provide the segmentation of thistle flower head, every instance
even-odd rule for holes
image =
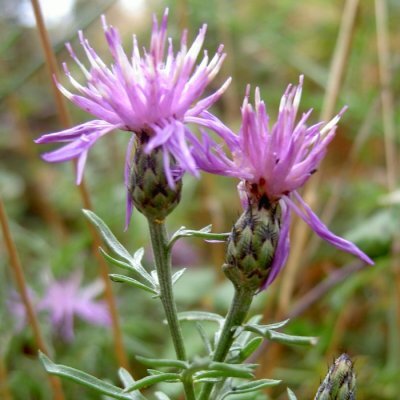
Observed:
[[[204,133],[202,140],[198,142],[193,151],[196,161],[200,168],[208,172],[240,178],[240,182],[238,186],[239,192],[244,208],[255,206],[261,208],[279,203],[282,209],[287,211],[286,217],[282,220],[281,232],[275,253],[273,266],[265,285],[269,284],[278,273],[287,257],[289,249],[289,230],[286,225],[290,224],[290,212],[294,211],[322,238],[340,249],[355,255],[365,262],[372,265],[373,261],[352,243],[333,234],[312,211],[297,192],[316,171],[320,162],[326,154],[327,146],[334,137],[337,125],[343,111],[327,123],[321,122],[307,127],[306,123],[312,110],[305,113],[297,121],[297,115],[302,91],[303,77],[300,77],[299,86],[289,86],[282,97],[276,122],[271,127],[265,104],[261,99],[259,89],[256,89],[254,107],[249,100],[249,86],[242,107],[242,123],[238,136],[214,116],[207,114],[207,120],[202,125],[215,131],[224,141],[232,156],[227,155],[221,146]]]
[[[329,369],[328,373],[319,388],[314,400],[355,400],[356,396],[356,381],[355,374],[353,370],[353,363],[349,356],[344,353],[336,359]]]
[[[254,108],[249,102],[249,88],[244,100],[242,111],[242,125],[239,137],[238,148],[234,149],[233,155],[236,165],[242,169],[245,180],[246,192],[252,196],[259,196],[265,193],[269,200],[273,202],[301,187],[317,169],[320,161],[325,155],[327,146],[334,136],[337,124],[340,118],[340,114],[336,116],[327,124],[319,123],[307,127],[306,122],[310,115],[312,110],[302,115],[298,123],[296,120],[302,89],[303,78],[301,77],[299,86],[289,86],[281,99],[278,116],[274,125],[270,128],[269,119],[264,102],[260,99],[260,92],[258,87],[255,92],[255,103]]]
[[[196,163],[189,149],[193,136],[186,123],[189,117],[201,116],[221,95],[229,83],[229,78],[219,90],[208,96],[200,99],[206,88],[218,72],[225,57],[222,44],[210,60],[205,50],[202,60],[196,65],[206,35],[206,25],[202,26],[192,45],[188,47],[186,30],[182,35],[179,51],[175,53],[172,42],[167,36],[167,24],[168,10],[166,10],[160,25],[154,16],[150,47],[140,52],[137,37],[133,36],[132,52],[130,57],[125,53],[119,33],[114,27],[108,25],[103,16],[103,29],[113,61],[112,66],[107,66],[92,48],[82,32],[79,33],[79,39],[91,67],[88,68],[80,61],[70,45],[66,45],[70,54],[85,76],[86,84],[81,84],[74,78],[65,63],[63,69],[75,90],[74,94],[57,82],[58,89],[75,105],[93,115],[97,118],[64,131],[42,135],[36,142],[43,143],[66,142],[65,146],[43,155],[44,160],[51,162],[60,162],[72,159],[78,159],[77,170],[77,184],[81,181],[88,151],[98,139],[114,130],[122,130],[137,134],[143,133],[149,136],[145,149],[148,153],[157,148],[161,148],[164,153],[164,167],[170,187],[174,185],[173,175],[170,170],[170,157],[174,158],[182,170],[198,175]]]
[[[265,194],[270,202],[275,202],[301,187],[317,169],[319,163],[325,155],[327,146],[334,136],[341,113],[327,123],[319,123],[307,127],[306,122],[313,110],[308,110],[297,123],[297,115],[302,91],[303,77],[300,77],[300,82],[298,86],[289,85],[281,100],[277,119],[271,128],[265,104],[260,98],[260,89],[256,87],[254,107],[250,102],[250,86],[247,87],[242,107],[242,125],[237,136],[221,123],[211,116],[209,121],[206,125],[214,130],[224,138],[228,147],[232,154],[233,160],[228,159],[211,139],[204,135],[203,140],[202,152],[196,151],[197,161],[201,168],[207,171],[237,177],[241,179],[240,193],[250,197],[258,198]]]

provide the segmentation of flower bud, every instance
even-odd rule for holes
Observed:
[[[228,242],[226,261],[223,267],[225,274],[237,288],[241,288],[245,287],[255,292],[260,289],[267,279],[270,272],[280,232],[281,212],[279,203],[270,203],[265,195],[256,202],[251,202],[233,227]]]
[[[328,373],[324,380],[321,384],[315,397],[314,400],[355,400],[355,394],[356,390],[355,385],[355,375],[353,371],[353,362],[347,354],[343,354],[336,359],[329,369]]]
[[[131,169],[129,190],[134,206],[149,219],[159,221],[163,221],[167,215],[171,213],[179,203],[181,196],[182,182],[181,178],[177,179],[173,188],[169,184],[165,172],[163,154],[161,147],[156,148],[149,153],[145,152],[145,147],[148,136],[143,134],[138,137],[134,158]],[[176,165],[176,161],[171,158],[170,163],[171,170]]]

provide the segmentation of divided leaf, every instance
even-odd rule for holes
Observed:
[[[154,289],[134,279],[124,275],[116,274],[109,274],[110,279],[115,282],[124,283],[126,283],[130,285],[146,291],[149,292],[154,295],[159,295],[159,293]]]
[[[199,230],[193,230],[187,229],[183,226],[176,231],[172,236],[168,245],[170,249],[178,239],[185,237],[196,237],[211,241],[218,241],[225,242],[231,233],[211,233],[212,225],[209,225]]]
[[[120,379],[123,384],[124,388],[126,388],[134,384],[135,382],[134,378],[133,378],[127,370],[121,367],[118,372],[119,377]],[[146,400],[146,396],[145,398],[139,391],[134,391],[130,393],[129,394],[131,399],[134,400]]]
[[[176,272],[172,275],[172,283],[173,285],[176,284],[176,283],[182,276],[186,270],[186,268],[182,268],[184,269],[181,269]]]
[[[178,317],[180,321],[208,321],[215,322],[222,326],[224,322],[224,318],[221,316],[215,313],[208,312],[202,311],[189,311],[185,312],[178,313]]]
[[[203,370],[198,372],[193,376],[196,381],[203,381],[210,378],[216,379],[217,378],[227,378],[232,377],[246,379],[253,379],[253,370],[255,366],[252,364],[242,364],[238,365],[225,363],[221,362],[211,362],[207,370]]]
[[[175,373],[164,373],[160,372],[155,375],[148,376],[141,379],[135,382],[135,383],[124,390],[124,393],[129,392],[147,387],[155,384],[161,382],[175,382],[180,381],[180,375]]]
[[[90,210],[83,210],[84,215],[88,218],[91,223],[97,228],[108,247],[115,255],[119,256],[122,260],[117,259],[108,254],[102,249],[100,248],[102,255],[111,263],[117,266],[134,273],[146,281],[149,285],[144,285],[149,289],[151,288],[156,291],[157,286],[154,280],[148,272],[143,267],[141,263],[144,253],[144,249],[138,249],[132,257],[128,251],[117,239],[103,220]],[[137,286],[134,282],[130,282],[135,286],[144,289],[144,287]]]
[[[155,392],[155,397],[156,395],[157,400],[171,400],[165,393],[161,392],[157,391],[159,392]]]
[[[297,400],[297,398],[294,392],[289,388],[287,388],[287,391],[289,400]]]
[[[224,393],[218,400],[223,400],[231,395],[243,394],[248,393],[255,392],[267,387],[275,386],[281,383],[281,380],[266,379],[258,380],[234,386],[229,391]]]
[[[242,362],[248,358],[256,351],[263,341],[264,339],[261,337],[254,337],[240,350],[239,357],[240,361]]]
[[[125,248],[117,239],[103,220],[99,217],[93,212],[89,210],[84,209],[83,212],[84,214],[89,220],[98,230],[110,249],[116,254],[125,260],[130,262],[132,258],[129,252]]]
[[[69,379],[75,382],[116,399],[123,400],[133,400],[130,395],[126,394],[124,390],[107,382],[105,382],[82,371],[66,366],[53,363],[45,354],[39,352],[39,357],[43,365],[48,373]]]
[[[154,359],[140,356],[136,356],[135,358],[142,363],[147,366],[152,367],[168,367],[181,369],[183,370],[188,368],[188,364],[184,361],[173,359]]]
[[[312,337],[292,335],[287,334],[283,333],[277,332],[273,329],[277,329],[286,325],[289,320],[286,320],[281,322],[267,325],[249,324],[245,324],[243,327],[244,330],[252,332],[257,334],[266,339],[284,344],[293,345],[315,345],[318,341],[318,337]]]

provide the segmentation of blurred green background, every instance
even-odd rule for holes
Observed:
[[[389,62],[384,65],[393,77],[387,89],[393,101],[389,104],[388,125],[384,125],[382,102],[374,0],[359,1],[348,51],[344,58],[344,73],[334,111],[349,105],[320,171],[313,177],[319,183],[307,192],[316,212],[323,215],[333,231],[354,241],[376,261],[373,268],[360,268],[353,258],[307,236],[289,276],[286,269],[269,290],[258,296],[252,312],[263,314],[265,323],[297,313],[288,326],[287,332],[321,337],[315,348],[288,348],[268,343],[259,356],[259,376],[284,380],[284,384],[265,394],[265,398],[286,399],[285,387],[290,386],[302,400],[312,398],[331,361],[342,352],[347,352],[354,358],[358,384],[358,399],[398,399],[400,391],[400,328],[399,201],[397,160],[389,169],[386,161],[389,153],[396,155],[399,140],[400,48],[400,1],[386,1],[388,13],[383,25],[388,33]],[[324,109],[330,73],[345,5],[356,2],[313,0],[305,2],[282,0],[219,1],[203,0],[149,1],[48,0],[40,2],[59,66],[65,61],[75,71],[63,43],[70,41],[81,60],[85,60],[75,33],[81,29],[104,61],[109,62],[110,57],[101,27],[100,15],[105,14],[108,22],[119,29],[129,54],[132,33],[136,33],[142,46],[149,46],[152,12],[161,17],[165,7],[169,7],[169,33],[178,47],[181,29],[187,27],[192,40],[203,22],[209,25],[204,47],[212,54],[220,43],[224,43],[227,56],[224,66],[212,85],[216,88],[229,76],[234,77],[231,86],[213,110],[231,126],[239,127],[240,108],[246,85],[259,86],[272,121],[276,118],[280,98],[289,83],[297,83],[299,74],[306,75],[300,112],[314,108],[311,121],[315,123]],[[37,293],[43,293],[46,275],[50,271],[57,278],[65,277],[78,268],[83,268],[86,284],[98,276],[97,262],[90,249],[91,237],[81,212],[82,204],[70,164],[45,164],[38,155],[46,148],[34,145],[33,140],[44,133],[57,131],[61,128],[30,2],[19,0],[0,0],[0,189],[29,286]],[[121,241],[132,251],[147,244],[148,235],[144,219],[135,211],[129,229],[124,232],[125,193],[123,178],[124,154],[130,136],[120,133],[104,138],[91,150],[85,173],[95,212],[103,218]],[[14,283],[4,245],[0,240],[0,354],[4,371],[0,387],[7,385],[14,399],[51,399],[44,371],[39,365],[30,328],[17,333],[13,313],[7,305]],[[220,270],[224,254],[224,244],[211,244],[192,239],[185,242],[175,250],[176,263],[190,268],[175,288],[180,311],[200,308],[225,314],[232,291]],[[134,354],[153,357],[173,355],[159,303],[148,296],[121,285],[113,284],[120,314],[125,346],[136,377],[143,376],[146,369],[134,360]],[[167,223],[171,232],[182,225],[197,229],[212,222],[215,231],[228,231],[241,211],[234,180],[204,175],[200,181],[185,176],[183,201]],[[41,326],[57,362],[80,368],[100,378],[116,381],[117,364],[113,350],[111,331],[76,321],[76,339],[67,344],[52,332],[48,320],[42,319]],[[62,382],[68,399],[101,399],[98,395],[69,382]],[[184,332],[191,354],[202,351],[201,342],[192,326],[184,325]],[[74,124],[88,120],[89,116],[68,103]],[[294,228],[292,243],[303,239]],[[327,279],[331,287],[318,286]],[[171,387],[173,398],[179,398]],[[314,292],[316,301],[309,301]]]

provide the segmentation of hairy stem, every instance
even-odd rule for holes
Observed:
[[[235,294],[229,310],[216,348],[213,357],[213,361],[222,362],[224,361],[234,341],[236,330],[242,324],[246,317],[254,296],[254,292],[244,288],[235,288]],[[199,400],[208,400],[213,387],[213,383],[206,383],[203,387]]]
[[[148,223],[159,283],[160,289],[160,298],[163,305],[170,332],[177,358],[186,362],[187,358],[182,334],[178,319],[176,306],[173,293],[172,286],[171,257],[171,253],[168,247],[168,240],[165,223],[148,219]],[[186,398],[188,400],[195,400],[195,396],[191,377],[187,377],[183,382]]]

